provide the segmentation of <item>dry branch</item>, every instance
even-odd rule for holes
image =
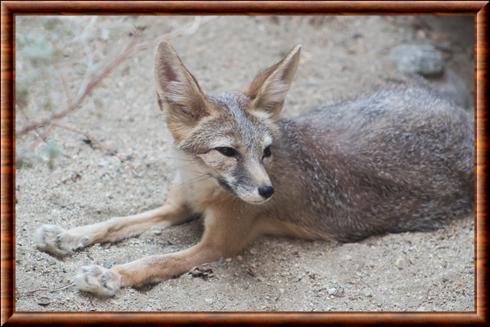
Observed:
[[[120,155],[118,151],[107,146],[102,143],[88,133],[80,130],[71,126],[63,125],[57,123],[53,123],[49,128],[59,128],[81,135],[85,137],[85,142],[90,146],[95,149],[99,149],[108,155],[116,157],[121,163],[126,163],[131,170],[133,174],[137,174],[134,166],[128,162],[128,158]]]
[[[136,42],[141,34],[141,30],[137,30],[133,35],[132,39],[126,47],[115,59],[110,62],[99,72],[91,76],[94,76],[86,82],[83,83],[78,96],[73,102],[69,101],[68,105],[65,109],[46,118],[40,121],[29,124],[16,133],[17,138],[30,132],[46,126],[56,121],[61,119],[77,110],[83,102],[86,97],[90,95],[95,88],[99,85],[102,80],[106,77],[117,67],[127,59],[131,55],[136,52],[152,48],[155,44],[155,42],[147,42],[139,44]],[[201,18],[203,17],[196,17],[193,22],[176,29],[158,38],[158,42],[182,35],[189,35],[195,33],[203,21],[207,22],[213,19],[213,17]]]
[[[24,292],[22,295],[24,296],[28,296],[36,293],[42,291],[53,293],[58,291],[63,290],[70,287],[75,286],[75,283],[71,283],[67,285],[66,285],[50,290],[50,289],[46,287],[42,287],[38,289],[33,290]]]
[[[38,129],[64,117],[78,109],[86,97],[91,94],[91,93],[100,82],[106,77],[118,66],[128,58],[134,51],[137,43],[136,43],[139,34],[134,36],[124,50],[112,61],[107,64],[99,73],[94,75],[92,79],[85,86],[80,94],[74,102],[68,105],[66,109],[58,113],[52,115],[43,120],[31,124],[25,127],[16,134],[18,136],[22,136],[34,130]]]

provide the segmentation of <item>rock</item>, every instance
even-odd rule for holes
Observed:
[[[403,44],[391,49],[389,56],[397,65],[398,70],[404,73],[414,73],[428,77],[441,76],[444,70],[444,61],[439,51],[431,44]]]
[[[400,256],[400,257],[397,258],[394,264],[395,264],[396,267],[401,270],[406,264],[406,262],[404,258]]]
[[[51,299],[45,296],[43,296],[37,299],[37,304],[39,304],[41,306],[47,306],[51,303]]]

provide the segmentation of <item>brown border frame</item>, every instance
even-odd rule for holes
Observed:
[[[75,325],[104,323],[127,324],[131,325],[140,324],[227,323],[283,324],[290,323],[333,323],[337,324],[390,323],[488,324],[486,280],[488,236],[486,192],[485,188],[487,180],[487,110],[488,46],[488,1],[422,1],[418,2],[396,1],[353,1],[349,2],[333,1],[171,1],[164,2],[146,1],[133,2],[127,1],[114,2],[106,1],[91,2],[77,1],[70,2],[56,1],[41,2],[28,1],[3,1],[1,5],[1,217],[1,324],[18,325],[34,324],[39,325],[56,324]],[[377,313],[355,312],[313,313],[290,312],[270,313],[257,312],[243,313],[222,313],[137,312],[133,313],[104,312],[68,313],[21,312],[15,311],[14,293],[15,283],[15,114],[14,106],[15,55],[15,15],[45,15],[49,14],[94,15],[115,14],[168,15],[172,14],[189,15],[201,14],[252,15],[274,15],[377,14],[424,14],[447,15],[476,15],[475,27],[476,39],[475,83],[476,97],[476,195],[476,242],[475,246],[476,260],[476,311],[467,313],[455,312],[427,313],[401,313],[389,312]]]

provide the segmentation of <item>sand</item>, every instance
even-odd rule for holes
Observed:
[[[475,306],[474,226],[473,217],[463,217],[443,229],[428,233],[404,233],[373,237],[358,243],[345,244],[266,237],[258,239],[238,256],[201,267],[203,274],[185,274],[177,278],[138,289],[122,289],[114,298],[102,299],[81,293],[70,284],[80,266],[93,263],[109,266],[134,260],[149,255],[172,252],[189,247],[197,242],[202,231],[202,222],[198,220],[163,230],[150,230],[139,237],[112,244],[96,245],[59,260],[34,248],[33,233],[39,225],[46,223],[70,227],[102,221],[111,217],[132,214],[161,205],[174,172],[169,164],[171,140],[155,101],[152,66],[152,49],[137,53],[120,66],[83,102],[80,109],[58,122],[84,132],[105,146],[101,149],[87,143],[84,135],[56,127],[49,135],[52,148],[61,152],[49,165],[41,159],[43,144],[35,133],[17,139],[16,216],[16,311],[238,311],[299,310],[306,311],[473,311]],[[303,44],[301,64],[286,103],[284,115],[293,116],[321,105],[369,92],[384,84],[404,82],[404,78],[387,56],[392,47],[405,43],[432,43],[441,51],[449,66],[462,76],[469,87],[473,87],[472,19],[453,17],[333,17],[218,17],[201,20],[198,28],[172,38],[172,43],[204,90],[210,92],[241,89],[252,79],[257,70],[273,63],[297,43]],[[26,102],[17,111],[17,129],[66,107],[67,95],[76,96],[92,57],[94,69],[113,57],[128,43],[133,25],[144,29],[142,39],[151,42],[163,34],[193,23],[193,17],[99,17],[43,18],[33,17],[18,18],[17,35],[34,35],[52,45],[52,58],[36,64],[20,42],[17,51],[17,74],[27,90]],[[117,149],[117,157],[106,149]]]

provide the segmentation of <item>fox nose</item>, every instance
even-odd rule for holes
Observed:
[[[263,185],[258,187],[258,192],[262,197],[266,198],[266,199],[271,197],[274,192],[274,188],[272,186],[268,185]]]

